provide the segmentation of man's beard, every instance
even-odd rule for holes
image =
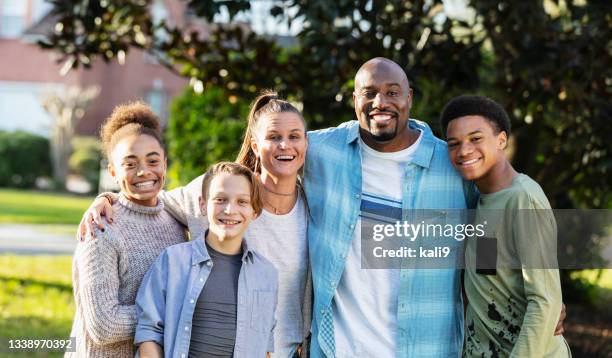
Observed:
[[[371,138],[377,142],[387,142],[393,139],[397,136],[397,123],[396,121],[395,126],[392,131],[379,133],[380,134],[374,134],[372,131],[372,121],[369,122],[370,134]]]

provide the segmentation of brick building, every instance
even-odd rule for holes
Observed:
[[[48,136],[51,119],[42,107],[41,98],[51,92],[64,90],[70,86],[86,87],[92,85],[100,86],[100,94],[90,106],[77,127],[77,135],[96,135],[101,122],[107,117],[115,105],[131,100],[142,99],[148,102],[164,121],[167,117],[167,111],[170,100],[180,92],[189,82],[156,62],[151,56],[141,51],[132,49],[128,54],[122,66],[117,62],[105,63],[101,60],[97,60],[90,70],[73,70],[64,76],[60,75],[61,64],[56,63],[57,54],[43,50],[36,45],[36,41],[53,29],[54,22],[49,13],[51,6],[43,0],[0,0],[0,129],[5,130],[21,129]],[[190,19],[183,2],[176,0],[153,0],[151,8],[154,19],[166,18],[179,25]]]

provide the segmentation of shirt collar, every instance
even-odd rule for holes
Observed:
[[[422,136],[418,147],[414,154],[412,161],[415,164],[425,168],[429,168],[431,163],[435,147],[435,138],[430,128],[426,123],[419,121],[411,119],[409,123],[410,128],[419,129],[422,131]]]
[[[353,125],[348,127],[347,139],[346,143],[349,144],[357,140],[359,136],[359,130],[360,126],[358,121],[353,121]]]
[[[419,146],[414,154],[412,161],[415,164],[425,168],[429,168],[435,147],[435,138],[429,126],[424,122],[412,119],[409,119],[409,127],[415,129],[420,129],[423,133]],[[358,121],[354,121],[354,124],[348,128],[347,139],[347,144],[355,142],[359,137],[359,129],[360,127]]]
[[[192,254],[192,265],[203,263],[211,259],[205,244],[205,238],[208,231],[206,229],[205,233],[198,235],[194,240]],[[248,245],[246,239],[243,238],[241,245],[242,251],[243,253],[242,258],[243,262],[253,261],[253,251]]]

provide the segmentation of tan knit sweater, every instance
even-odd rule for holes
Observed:
[[[119,200],[113,205],[114,223],[105,225],[105,232],[96,230],[93,237],[89,237],[83,242],[78,242],[73,261],[73,277],[74,293],[77,308],[71,334],[76,340],[76,353],[66,353],[65,357],[134,357],[133,337],[137,320],[135,306],[135,300],[138,289],[145,274],[156,258],[166,247],[186,241],[186,234],[183,226],[178,223],[165,211],[161,199],[156,207],[145,207],[129,201],[123,195],[119,195]]]

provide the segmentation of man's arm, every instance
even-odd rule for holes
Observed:
[[[549,269],[533,269],[531,270],[522,270],[525,283],[525,293],[528,301],[527,308],[517,341],[511,353],[511,357],[533,357],[544,356],[546,347],[553,337],[561,308],[561,292],[558,271]]]
[[[513,224],[513,236],[519,257],[521,261],[525,295],[527,300],[527,308],[517,341],[511,353],[511,357],[537,357],[544,356],[546,348],[553,338],[562,306],[562,298],[561,287],[558,269],[553,268],[556,262],[556,225],[550,209],[538,209],[530,202],[529,204],[518,206],[526,209],[517,210]]]

